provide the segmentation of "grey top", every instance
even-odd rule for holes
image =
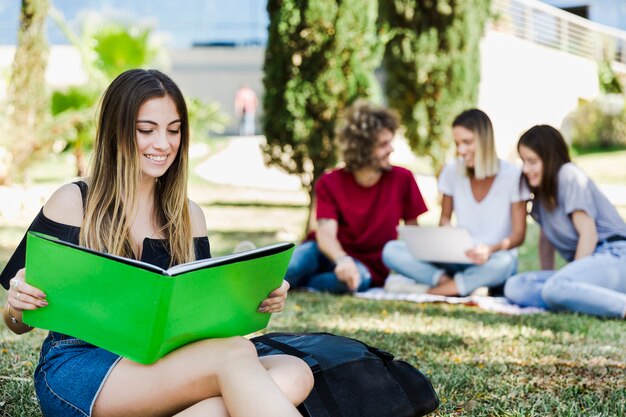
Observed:
[[[571,215],[574,211],[583,211],[595,221],[599,242],[611,236],[618,235],[626,237],[626,224],[615,208],[589,177],[573,163],[567,163],[560,168],[558,175],[557,206],[552,212],[547,211],[538,199],[533,200],[531,215],[541,226],[544,233],[550,242],[567,261],[573,260],[575,255],[579,236],[572,222]]]

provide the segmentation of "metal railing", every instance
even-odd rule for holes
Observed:
[[[495,30],[511,34],[520,38],[590,59],[598,61],[605,59],[626,65],[626,31],[612,28],[593,22],[544,3],[534,0],[493,0],[492,7],[494,18],[491,26]]]

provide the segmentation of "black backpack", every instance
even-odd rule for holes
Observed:
[[[418,370],[406,362],[395,360],[393,355],[354,339],[327,333],[270,333],[252,339],[260,356],[279,354],[287,354],[301,358],[308,364],[313,372],[315,380],[314,389],[298,409],[306,417],[414,417],[427,415],[438,408],[439,400],[429,380]]]

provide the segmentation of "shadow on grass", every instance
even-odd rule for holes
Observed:
[[[607,337],[607,333],[619,333],[621,323],[576,315],[554,314],[527,316],[505,316],[469,307],[441,304],[421,304],[402,302],[383,302],[317,293],[293,292],[284,313],[273,318],[269,331],[324,331],[356,338],[393,354],[417,367],[430,378],[442,401],[438,416],[517,416],[540,415],[569,416],[604,416],[623,415],[626,402],[626,381],[623,377],[626,360],[621,350],[623,336]],[[525,331],[526,326],[550,330],[545,332]]]
[[[390,310],[402,314],[414,314],[418,313],[433,318],[440,317],[448,319],[455,319],[481,323],[488,326],[521,326],[530,327],[542,331],[550,331],[554,333],[569,333],[575,335],[587,335],[596,325],[605,324],[611,327],[620,325],[621,321],[614,319],[601,318],[578,313],[560,312],[550,312],[543,314],[521,315],[507,315],[485,310],[478,307],[443,303],[415,303],[404,301],[375,301],[380,307],[370,305],[371,301],[354,298],[355,303],[342,303],[343,313],[354,312],[381,312]]]
[[[430,364],[428,374],[442,402],[439,412],[443,415],[502,416],[556,415],[565,416],[621,416],[626,408],[626,393],[623,380],[623,370],[618,367],[588,366],[584,364],[570,365],[557,364],[541,365],[522,365],[514,363],[491,362],[477,363],[444,363],[436,362]]]

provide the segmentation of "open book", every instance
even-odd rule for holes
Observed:
[[[281,243],[249,251],[182,264],[166,270],[143,262],[95,251],[35,232],[29,232],[27,239],[26,264],[26,281],[46,292],[49,306],[32,311],[24,311],[23,318],[28,325],[68,334],[140,363],[152,363],[174,349],[197,340],[248,334],[266,327],[271,314],[256,311],[271,291],[279,287],[285,274],[293,249],[293,243]]]

